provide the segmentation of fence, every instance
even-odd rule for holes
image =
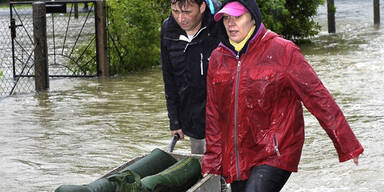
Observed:
[[[46,26],[48,58],[48,63],[49,77],[93,77],[99,75],[100,71],[97,65],[99,59],[94,51],[98,46],[97,42],[98,34],[104,35],[103,30],[96,30],[96,1],[46,1]],[[35,75],[35,57],[34,53],[36,45],[34,37],[32,10],[32,2],[10,2],[9,10],[4,9],[0,9],[0,64],[0,96],[4,96],[19,93],[28,93],[35,91],[35,84],[34,79]]]
[[[335,17],[336,9],[335,5],[334,0],[327,0],[328,21],[328,32],[331,33],[336,33],[336,24]],[[373,0],[374,23],[375,25],[379,25],[380,23],[380,0]]]

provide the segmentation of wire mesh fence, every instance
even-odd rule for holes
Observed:
[[[87,76],[96,76],[96,57],[95,48],[96,44],[95,25],[94,2],[87,2],[79,8],[78,16],[74,15],[75,3],[67,4],[68,13],[64,14],[47,14],[47,25],[52,27],[47,27],[48,49],[48,58],[50,70],[49,72],[50,76],[78,76],[82,77]]]
[[[12,44],[11,31],[9,27],[10,23],[10,18],[9,9],[1,8],[0,11],[0,96],[6,96],[12,94],[13,92],[22,93],[26,93],[30,92],[34,90],[34,83],[32,78],[28,78],[18,79],[14,77],[15,70],[16,70],[13,66],[12,48]],[[24,58],[26,54],[21,53],[20,60]]]
[[[56,1],[54,2],[46,2],[47,6],[46,22],[47,30],[48,61],[49,77],[92,77],[97,75],[97,67],[95,47],[96,47],[95,22],[95,1]],[[28,93],[34,91],[34,44],[33,29],[32,2],[11,2],[9,9],[4,8],[0,8],[0,90],[0,96],[4,96],[19,93]],[[59,11],[50,9],[54,6],[60,6],[64,8]]]

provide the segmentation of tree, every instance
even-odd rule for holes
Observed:
[[[160,60],[160,31],[162,22],[170,13],[170,4],[169,0],[108,0],[108,36],[109,52],[111,68],[111,74],[124,74],[131,71],[135,71],[159,64]],[[256,0],[260,8],[265,26],[288,39],[295,40],[301,40],[318,34],[320,27],[313,19],[316,15],[318,6],[324,2],[324,0]]]
[[[313,19],[317,13],[317,9],[319,5],[324,3],[324,0],[256,0],[259,6],[262,16],[263,22],[267,28],[272,30],[288,39],[294,40],[298,40],[307,38],[318,34],[320,27]],[[221,0],[222,2],[225,0]]]
[[[324,3],[324,0],[257,0],[259,6],[262,13],[264,23],[266,27],[284,36],[285,38],[294,40],[303,39],[316,35],[319,32],[320,28],[319,24],[315,22],[313,18],[317,13],[317,9],[320,4]]]
[[[108,13],[109,24],[108,25],[108,36],[109,52],[111,68],[111,74],[117,73],[122,74],[143,69],[155,65],[159,65],[160,55],[160,30],[162,21],[169,12],[169,7],[166,7],[165,1],[169,5],[169,0],[158,1],[160,0],[110,0],[107,3],[109,8]]]

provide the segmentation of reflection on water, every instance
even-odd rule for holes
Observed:
[[[52,191],[61,184],[85,184],[91,182],[111,169],[136,156],[148,152],[157,147],[166,150],[170,140],[160,67],[123,77],[116,77],[108,79],[69,79],[51,80],[50,91],[34,95],[22,95],[0,99],[0,191]],[[355,133],[365,148],[365,152],[357,168],[352,162],[338,163],[337,155],[331,141],[319,125],[315,118],[306,112],[306,140],[298,173],[294,173],[282,191],[289,192],[318,192],[381,191],[384,187],[384,153],[382,149],[384,134],[382,130],[384,119],[384,100],[382,96],[384,89],[384,31],[383,27],[374,27],[371,14],[371,2],[354,0],[350,1],[335,1],[338,9],[337,22],[337,34],[329,36],[325,29],[311,44],[301,46],[303,52],[344,112]],[[178,143],[175,150],[181,152],[188,152],[188,141]],[[326,25],[325,7],[321,7],[318,19],[322,25]]]

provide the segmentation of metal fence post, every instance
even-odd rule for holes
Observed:
[[[78,3],[74,3],[74,15],[75,19],[78,19],[79,15],[78,7]]]
[[[33,8],[33,21],[34,43],[34,54],[35,76],[35,90],[40,91],[47,90],[49,87],[48,64],[47,36],[46,27],[46,8],[44,2],[35,2],[32,4]]]
[[[95,14],[96,36],[96,56],[97,60],[98,76],[107,77],[109,76],[109,64],[107,58],[107,53],[108,55],[107,48],[107,42],[106,21],[106,5],[105,0],[96,0],[95,5]]]
[[[374,24],[380,24],[380,0],[374,0]]]
[[[336,9],[334,4],[334,0],[327,0],[327,4],[328,18],[328,32],[330,33],[334,33],[336,32],[335,15]]]

